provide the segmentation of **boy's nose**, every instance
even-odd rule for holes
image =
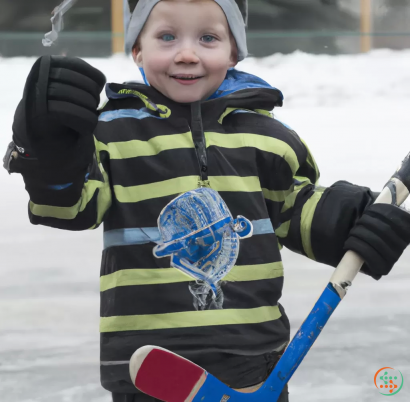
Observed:
[[[177,53],[175,57],[175,63],[182,63],[191,64],[198,63],[199,59],[194,50],[195,49],[189,48],[184,48]]]

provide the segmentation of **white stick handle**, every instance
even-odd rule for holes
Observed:
[[[410,153],[404,160],[393,176],[386,185],[381,193],[376,200],[375,203],[383,203],[397,205],[401,205],[409,195],[410,181]],[[335,270],[330,280],[341,297],[342,298],[345,296],[347,287],[350,286],[356,276],[359,272],[364,262],[364,260],[356,253],[352,251],[348,251],[344,256]]]

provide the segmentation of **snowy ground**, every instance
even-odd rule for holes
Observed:
[[[98,319],[99,311],[99,269],[102,240],[102,232],[72,233],[31,226],[27,219],[27,198],[21,178],[16,175],[9,176],[0,168],[0,401],[8,402],[110,402],[110,397],[99,385]],[[410,52],[377,51],[368,55],[329,57],[297,53],[287,56],[277,55],[261,60],[246,60],[239,68],[259,75],[285,93],[285,107],[277,111],[277,116],[290,125],[307,141],[321,169],[323,185],[328,185],[341,178],[379,190],[410,148]],[[384,400],[373,384],[373,375],[382,367],[390,366],[401,371],[405,379],[403,388],[393,401],[410,401],[410,268],[410,248],[399,261],[391,275],[379,282],[360,276],[290,383],[291,402],[319,402],[339,401],[370,402]],[[294,333],[298,328],[329,279],[331,269],[285,251],[285,287],[282,301],[290,317]],[[0,148],[3,153],[10,139],[13,113],[21,94],[26,76],[35,59],[0,59]],[[88,61],[105,72],[110,82],[140,78],[131,61],[121,57],[109,59],[94,59]]]

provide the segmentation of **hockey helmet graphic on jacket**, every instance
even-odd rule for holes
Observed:
[[[239,251],[239,240],[244,238],[251,237],[253,233],[252,222],[240,215],[234,220],[226,204],[217,191],[204,187],[187,192],[177,197],[164,207],[158,219],[158,226],[161,237],[162,243],[156,246],[153,251],[154,256],[158,258],[171,256],[171,266],[179,269],[196,280],[206,282],[216,294],[216,285],[233,267],[237,259]]]

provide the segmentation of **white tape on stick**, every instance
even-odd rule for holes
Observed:
[[[60,5],[55,8],[52,12],[53,15],[51,19],[52,26],[52,30],[50,32],[46,33],[42,41],[43,46],[49,47],[56,41],[58,37],[58,33],[64,29],[63,15],[78,1],[76,0],[64,0]]]

